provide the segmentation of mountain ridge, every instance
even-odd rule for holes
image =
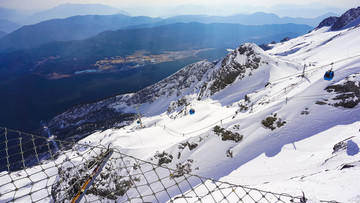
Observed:
[[[33,24],[48,20],[55,19],[60,19],[81,15],[108,15],[119,14],[128,15],[128,13],[123,10],[112,7],[107,5],[99,4],[74,4],[68,3],[66,4],[61,4],[55,7],[48,9],[44,11],[37,12],[29,16],[27,20],[25,20],[27,25],[28,24]]]
[[[158,19],[143,17],[131,17],[121,14],[116,15],[101,16],[97,15],[75,16],[64,19],[57,19],[49,20],[33,25],[25,26],[8,35],[7,37],[0,40],[0,50],[16,50],[29,48],[53,41],[63,41],[80,40],[92,37],[104,31],[112,30],[116,30],[130,26],[140,24],[157,22]]]
[[[62,74],[72,74],[78,71],[87,70],[98,61],[109,57],[130,55],[136,51],[145,50],[153,54],[159,54],[166,51],[173,51],[194,50],[208,48],[225,48],[237,46],[240,42],[244,42],[248,41],[258,43],[263,43],[272,40],[276,37],[280,40],[286,35],[292,37],[306,32],[312,28],[305,25],[286,24],[282,25],[248,26],[233,24],[225,24],[217,23],[211,24],[189,23],[179,23],[150,28],[143,28],[112,31],[106,31],[101,33],[94,37],[83,40],[63,42],[51,42],[32,49],[6,53],[0,55],[0,64],[5,64],[1,69],[9,74],[23,74],[33,70],[46,75],[55,72]],[[16,67],[11,70],[5,68],[12,65]],[[23,55],[21,62],[17,59],[19,55]],[[221,32],[225,29],[230,32]],[[74,58],[78,58],[83,60],[74,60]],[[49,60],[42,61],[48,58]],[[62,64],[69,64],[65,66]]]
[[[157,108],[151,108],[147,107],[148,109],[145,115],[155,115],[166,111],[170,113],[186,104],[188,95],[198,95],[197,100],[203,100],[212,97],[216,98],[216,94],[233,83],[235,81],[244,79],[245,85],[251,81],[246,78],[254,75],[258,78],[255,87],[267,85],[268,81],[259,78],[266,76],[268,80],[270,76],[269,70],[262,68],[265,72],[265,75],[257,70],[260,67],[272,67],[267,64],[275,64],[275,62],[260,48],[253,44],[243,44],[234,51],[219,61],[210,62],[205,60],[187,66],[170,76],[161,81],[132,94],[122,95],[101,101],[98,103],[93,103],[89,106],[81,106],[79,112],[85,112],[89,109],[99,109],[98,104],[104,109],[112,114],[121,113],[123,109],[125,113],[130,113],[129,109],[136,105],[157,106]],[[89,126],[91,122],[86,117],[86,112],[75,116],[70,112],[76,112],[77,107],[73,107],[71,111],[65,112],[51,120],[47,126],[55,133],[58,134],[66,132],[68,138],[75,135],[79,136],[78,132],[70,132],[75,128],[84,129],[86,128],[76,125],[74,126],[70,123],[84,123]],[[106,123],[107,127],[112,125],[117,126],[118,122],[112,123]],[[230,98],[226,103],[234,102],[235,98]],[[64,126],[62,119],[70,125]],[[276,64],[283,64],[285,63],[277,60]],[[66,127],[72,129],[67,131]],[[244,92],[251,92],[251,89]],[[293,65],[296,71],[296,65]],[[75,118],[77,122],[72,121]],[[244,93],[240,98],[245,96]],[[239,100],[239,96],[235,97]]]
[[[1,38],[7,35],[8,33],[1,31],[0,32],[0,38]]]
[[[299,24],[305,24],[311,26],[316,26],[322,20],[326,17],[334,14],[330,13],[314,18],[303,18],[299,17],[295,18],[291,17],[280,17],[275,14],[271,13],[260,12],[256,12],[252,14],[239,14],[228,16],[219,16],[197,15],[181,15],[167,18],[157,24],[165,24],[182,22],[186,23],[187,22],[210,23],[232,23],[246,25],[253,25],[276,24],[286,24],[290,23]]]
[[[273,45],[266,53],[255,44],[247,43],[241,45],[224,57],[216,61],[200,61],[189,65],[163,80],[135,93],[120,95],[101,101],[72,108],[43,126],[44,135],[50,142],[57,138],[78,139],[77,143],[56,155],[52,161],[43,161],[31,169],[27,168],[16,172],[16,177],[25,182],[21,188],[11,183],[5,189],[10,192],[0,199],[9,201],[19,193],[27,198],[43,196],[46,200],[68,201],[78,194],[79,188],[74,182],[81,182],[80,186],[92,177],[90,168],[99,169],[100,162],[96,165],[96,159],[104,159],[93,148],[103,146],[103,151],[117,150],[117,155],[110,157],[113,161],[103,162],[101,175],[94,178],[92,192],[84,193],[87,202],[101,200],[126,202],[137,198],[144,202],[195,201],[217,202],[224,200],[231,202],[244,201],[278,201],[284,193],[293,202],[292,196],[303,193],[299,201],[320,202],[326,199],[343,202],[360,202],[358,189],[360,182],[359,126],[360,122],[360,67],[359,26],[354,26],[349,29],[329,32],[329,27],[315,29],[304,35]],[[32,187],[51,188],[51,196],[48,189],[33,195],[26,183],[31,183]],[[33,182],[28,171],[35,171],[36,178],[46,181],[48,185],[44,186],[43,181]],[[336,74],[330,81],[324,79],[324,73],[330,70]],[[4,171],[0,180],[12,180],[10,172]],[[243,185],[244,196],[238,196],[236,185]],[[118,120],[115,114],[128,114],[127,120]],[[92,120],[98,117],[110,122],[106,124]],[[208,178],[193,181],[190,176]],[[273,191],[280,195],[268,196],[274,194],[264,191]],[[50,144],[45,145],[51,154]],[[52,168],[44,173],[44,168]],[[252,197],[254,191],[260,192]],[[180,190],[173,193],[173,188]],[[49,176],[55,177],[49,181]]]
[[[83,16],[79,15],[74,16],[63,19],[58,19],[46,20],[33,25],[28,25],[21,28],[0,41],[0,50],[16,50],[25,48],[29,48],[53,41],[66,41],[83,39],[91,37],[108,30],[116,30],[126,28],[140,28],[161,26],[176,23],[187,23],[191,22],[206,23],[228,23],[248,25],[284,24],[294,23],[295,24],[305,24],[315,26],[319,23],[321,17],[313,19],[293,18],[286,17],[282,18],[272,14],[258,12],[250,15],[241,14],[227,17],[217,16],[199,16],[195,15],[191,16],[179,16],[165,19],[157,18],[153,18],[142,16],[131,17],[126,15],[87,15]],[[40,38],[37,36],[47,36]],[[308,22],[313,21],[312,24]]]
[[[20,28],[22,26],[20,25],[5,19],[0,19],[0,31],[7,32],[5,33],[10,33]]]
[[[345,29],[358,25],[360,22],[360,7],[356,7],[358,8],[354,8],[347,11],[339,17],[332,16],[325,19],[315,28],[318,29],[319,29],[326,26],[330,26],[330,30],[333,31],[337,31]]]

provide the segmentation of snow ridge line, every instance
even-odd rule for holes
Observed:
[[[67,141],[54,140],[50,141],[46,138],[18,131],[0,127],[0,138],[12,138],[1,141],[0,146],[9,142],[17,142],[18,148],[6,148],[0,151],[0,161],[6,153],[7,168],[12,169],[17,163],[21,163],[19,169],[8,171],[0,167],[0,201],[29,201],[33,202],[54,201],[69,201],[80,192],[81,188],[89,177],[94,177],[94,183],[88,187],[88,191],[83,193],[85,202],[99,201],[104,202],[145,202],[149,201],[154,202],[200,202],[204,200],[208,202],[258,202],[264,201],[269,202],[306,202],[306,198],[302,196],[295,197],[287,194],[279,194],[217,180],[202,177],[179,170],[156,164],[124,154],[118,149],[98,145],[94,146]],[[107,158],[107,162],[103,166],[102,172],[96,177],[89,173],[97,166],[96,162],[102,160],[109,150],[113,151]],[[28,161],[35,156],[39,161],[36,165]],[[56,152],[53,141],[62,149]],[[17,162],[14,157],[21,157]]]
[[[318,98],[321,99],[321,96],[329,96],[324,94],[323,95],[314,95],[298,96],[294,96],[290,98],[287,97],[282,99],[280,98],[285,95],[298,86],[305,80],[301,80],[296,83],[292,84],[290,87],[286,87],[275,93],[273,93],[271,97],[265,98],[256,103],[252,103],[250,114],[253,110],[259,108],[260,106],[259,104],[267,103],[284,100],[287,104],[290,100],[298,100],[294,98],[305,98],[301,100],[306,100],[307,97],[310,100]],[[355,58],[360,57],[360,54],[349,57],[345,58],[326,64],[310,69],[306,69],[304,72],[295,74],[290,75],[280,78],[267,82],[262,83],[242,89],[240,91],[244,91],[276,82],[278,82],[291,77],[302,76],[305,72],[310,74],[314,72],[322,69],[328,66]],[[188,135],[203,131],[218,124],[222,124],[223,120],[236,117],[237,113],[221,119],[205,127],[189,132],[180,132],[176,130],[170,128],[165,125],[156,124],[156,125],[165,129],[170,134],[174,133],[184,137],[186,135]]]

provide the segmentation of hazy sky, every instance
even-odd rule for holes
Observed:
[[[279,4],[294,4],[299,5],[315,3],[319,3],[333,7],[346,8],[354,7],[359,5],[359,1],[355,0],[303,0],[299,1],[279,0],[254,0],[250,1],[246,0],[0,0],[0,7],[12,8],[31,9],[42,9],[54,7],[60,4],[69,3],[84,3],[82,4],[98,3],[105,4],[118,7],[124,7],[143,6],[147,7],[156,6],[174,6],[190,4],[197,5],[206,5],[211,6],[222,5],[230,5],[245,6],[243,5],[253,6],[270,7]]]
[[[225,15],[223,16],[241,13],[252,13],[260,11],[270,13],[274,13],[280,16],[301,17],[316,17],[329,12],[340,14],[351,8],[359,6],[359,0],[303,0],[299,1],[279,0],[201,0],[0,0],[0,7],[20,9],[41,9],[43,10],[67,3],[78,4],[103,4],[122,9],[133,15],[145,15],[155,17],[168,17],[173,15],[190,14]],[[299,8],[306,8],[308,11],[301,10],[300,12]]]

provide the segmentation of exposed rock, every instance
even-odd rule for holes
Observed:
[[[128,105],[146,103],[152,103],[157,99],[162,96],[167,96],[176,95],[177,97],[186,95],[190,93],[195,93],[200,87],[196,86],[203,78],[206,72],[214,66],[215,64],[211,62],[205,60],[187,66],[165,79],[141,90],[136,93],[129,99],[126,102]],[[190,92],[185,92],[185,90],[189,90],[190,88]]]
[[[321,22],[320,23],[315,29],[315,30],[319,29],[323,27],[331,26],[337,21],[339,17],[333,16],[331,16],[325,19]]]
[[[280,41],[281,43],[291,40],[291,38],[290,37],[286,37],[281,40]]]
[[[269,44],[262,44],[258,46],[261,48],[265,51],[272,49],[274,47],[267,45]]]
[[[360,16],[360,7],[356,7],[358,8],[353,8],[349,10],[339,17],[332,16],[325,19],[315,28],[315,30],[319,29],[323,27],[331,26],[330,30],[333,31],[337,31],[347,27],[349,25],[357,20]],[[354,26],[356,25],[351,25]]]
[[[334,145],[333,150],[332,154],[333,152],[333,154],[340,151],[345,150],[346,150],[347,146],[346,142],[342,141]]]
[[[188,159],[185,163],[180,163],[176,164],[176,170],[172,175],[171,173],[171,178],[177,178],[182,176],[191,172],[192,170],[191,166],[194,161],[192,159]]]
[[[260,48],[253,44],[243,44],[237,49],[233,52],[229,54],[223,59],[221,63],[221,67],[215,74],[213,82],[209,88],[211,95],[215,94],[234,82],[237,78],[241,79],[245,77],[246,70],[251,71],[257,69],[261,63],[261,59],[260,55],[256,49]]]
[[[357,168],[360,167],[360,161],[354,161],[356,162],[347,163],[343,164],[340,169],[340,170],[352,168],[357,167]]]
[[[262,124],[267,128],[271,129],[272,130],[276,130],[274,129],[279,128],[285,125],[287,122],[282,120],[281,118],[277,118],[277,114],[276,113],[274,114],[270,116],[269,116],[262,121]]]
[[[354,167],[354,165],[348,164],[344,164],[341,168],[340,170],[347,169],[345,168],[350,168]]]
[[[168,164],[172,162],[173,158],[173,156],[172,155],[167,153],[164,151],[163,153],[159,153],[157,152],[154,157],[157,159],[159,159],[158,161],[158,165],[161,166],[163,164]]]
[[[226,129],[219,127],[221,126],[215,126],[213,129],[213,131],[216,135],[221,136],[223,142],[224,141],[230,140],[235,142],[237,142],[235,143],[242,141],[243,137],[243,135],[238,134],[240,133],[229,131],[231,130],[224,130]]]
[[[360,16],[360,7],[355,8],[351,9],[350,9],[337,19],[337,20],[333,25],[331,28],[332,31],[335,31],[340,30],[345,27],[345,26],[349,24]]]
[[[301,114],[302,115],[309,115],[310,114],[310,110],[308,108],[304,108],[306,109],[302,111]]]
[[[325,88],[326,91],[330,93],[337,93],[336,95],[331,97],[328,99],[323,99],[315,103],[318,104],[322,105],[327,104],[336,107],[350,108],[354,108],[356,106],[360,103],[360,73],[356,73],[351,75],[343,80],[333,85],[331,85]]]
[[[120,128],[132,122],[135,118],[135,114],[131,113],[124,113],[113,108],[111,108],[111,105],[118,102],[123,97],[114,97],[109,99],[95,103],[85,104],[71,108],[71,109],[53,118],[47,125],[50,130],[51,134],[56,135],[57,139],[64,140],[78,140],[96,131],[105,130],[111,128]]]

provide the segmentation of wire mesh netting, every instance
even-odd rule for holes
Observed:
[[[103,146],[93,146],[46,138],[4,128],[0,128],[0,202],[50,202],[184,202],[307,202],[303,196],[297,197],[286,194],[279,194],[273,193],[189,174],[185,168],[180,167],[175,170],[121,153],[118,149],[114,149]]]

